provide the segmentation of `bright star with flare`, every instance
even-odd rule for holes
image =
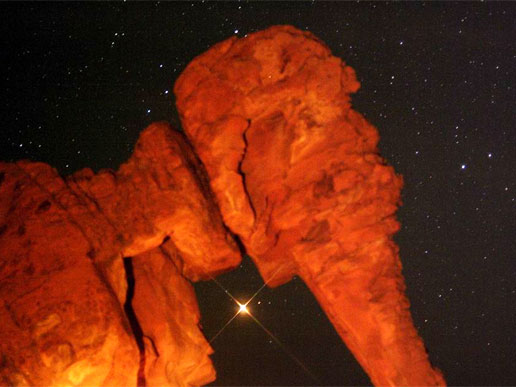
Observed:
[[[246,304],[240,304],[239,302],[239,313],[249,313],[247,308]]]
[[[240,303],[222,284],[213,277],[208,274],[215,283],[239,306],[238,310],[209,341],[210,344],[226,329],[237,316],[244,313],[257,323],[262,330],[274,341],[281,347],[285,353],[289,356],[318,384],[320,384],[317,379],[303,363],[270,331],[248,310],[247,305],[251,303],[256,296],[260,293],[267,284],[276,274],[282,266],[279,266],[273,274],[252,296],[245,304]],[[213,347],[208,346],[209,350]]]

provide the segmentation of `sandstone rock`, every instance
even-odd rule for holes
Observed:
[[[402,180],[377,153],[378,134],[376,129],[350,106],[350,95],[359,88],[353,69],[331,54],[328,48],[311,34],[288,26],[276,26],[240,39],[234,37],[215,46],[191,62],[177,81],[175,87],[176,101],[185,131],[206,168],[225,223],[239,236],[269,286],[276,286],[299,274],[316,297],[344,341],[376,385],[441,385],[445,383],[441,373],[430,365],[423,344],[412,323],[397,248],[391,238],[400,227],[394,216],[398,204]]]
[[[1,385],[135,385],[139,361],[138,350],[113,289],[88,255],[92,252],[91,240],[82,227],[77,225],[78,213],[67,209],[77,205],[76,198],[53,169],[41,163],[20,162],[16,164],[1,164],[0,169],[3,180],[0,190],[0,220],[2,234],[0,238],[0,318]]]
[[[350,95],[360,87],[352,70],[309,33],[280,25],[239,40],[234,37],[213,47],[190,64],[175,85],[178,106],[185,130],[204,166],[200,164],[185,138],[162,123],[150,125],[142,134],[131,159],[117,171],[101,171],[98,175],[87,169],[63,179],[48,165],[26,161],[0,165],[0,382],[9,385],[200,385],[214,380],[215,372],[208,357],[212,350],[198,329],[199,313],[192,288],[187,280],[208,279],[239,264],[239,250],[223,226],[213,194],[227,226],[240,238],[269,286],[278,286],[297,274],[307,283],[339,333],[376,385],[444,385],[443,376],[429,364],[422,342],[412,324],[397,248],[390,237],[400,228],[395,218],[402,181],[378,154],[376,129],[350,107]]]
[[[135,285],[135,296],[133,302],[133,307],[145,336],[144,336],[146,356],[145,361],[146,381],[148,386],[198,386],[215,380],[215,371],[208,356],[213,352],[198,328],[200,315],[194,290],[190,283],[182,277],[183,263],[176,247],[169,241],[162,246],[133,258]]]
[[[90,170],[84,170],[63,179],[47,164],[22,161],[10,164],[0,163],[0,352],[0,380],[7,385],[136,385],[140,362],[140,354],[123,308],[128,293],[126,275],[122,258],[136,256],[136,278],[142,281],[136,285],[135,299],[141,301],[144,294],[151,294],[167,301],[168,310],[149,321],[149,309],[138,307],[136,318],[146,322],[143,327],[150,329],[149,335],[155,334],[155,327],[178,329],[178,322],[182,323],[180,337],[188,334],[188,343],[169,341],[170,335],[155,341],[160,346],[186,345],[180,362],[174,363],[182,347],[170,348],[163,352],[168,360],[150,363],[151,379],[160,375],[174,376],[172,385],[191,385],[207,383],[214,378],[214,370],[208,358],[209,348],[197,326],[199,315],[191,289],[183,277],[193,280],[208,278],[238,265],[240,257],[237,247],[222,225],[219,214],[195,156],[181,134],[171,130],[167,124],[160,123],[152,125],[143,132],[131,159],[116,172],[102,171],[96,175]],[[168,238],[167,246],[173,246],[177,263],[173,267],[157,260],[161,255],[153,251]],[[160,266],[171,277],[149,280],[144,273],[157,271]],[[199,363],[194,375],[187,375],[190,365]],[[181,292],[175,298],[170,295],[176,289]],[[140,381],[147,376],[140,371]]]

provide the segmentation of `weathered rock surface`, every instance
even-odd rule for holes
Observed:
[[[176,247],[169,241],[160,247],[133,258],[134,275],[136,284],[133,305],[134,310],[143,331],[146,356],[145,361],[145,378],[148,386],[199,386],[215,379],[215,371],[208,357],[213,351],[201,333],[197,328],[200,319],[200,315],[193,287],[182,275],[184,264]]]
[[[268,284],[276,287],[297,274],[304,280],[318,300],[342,338],[376,385],[441,385],[445,383],[441,373],[430,365],[423,344],[412,324],[397,247],[390,237],[400,228],[395,216],[403,179],[377,154],[378,133],[376,129],[350,106],[350,95],[359,88],[353,69],[347,66],[311,34],[286,26],[278,26],[250,35],[243,39],[232,38],[216,45],[190,63],[175,85],[176,100],[185,131],[206,168],[225,222],[240,238]]]
[[[269,286],[278,286],[297,274],[307,283],[339,333],[376,385],[444,385],[443,376],[430,365],[422,342],[412,324],[396,245],[391,238],[399,227],[395,217],[402,181],[377,153],[378,131],[350,106],[350,94],[360,88],[353,71],[310,33],[281,25],[240,39],[232,38],[213,47],[190,64],[175,85],[178,107],[186,133],[205,166],[201,166],[185,138],[162,123],[150,125],[142,134],[131,159],[117,171],[101,171],[98,175],[87,169],[62,179],[49,165],[24,161],[0,164],[0,385],[157,385],[190,386],[211,382],[216,375],[208,356],[213,351],[198,328],[199,312],[190,280],[208,279],[239,264],[239,250],[220,219],[239,237]]]
[[[86,169],[63,179],[49,165],[24,161],[0,164],[0,385],[136,385],[139,371],[141,384],[146,377],[157,383],[168,381],[169,385],[198,385],[212,381],[216,376],[208,356],[211,350],[198,328],[199,313],[192,289],[184,277],[194,280],[210,277],[237,265],[241,261],[238,249],[222,225],[219,213],[211,198],[207,183],[203,180],[201,168],[184,137],[166,124],[152,124],[143,132],[130,160],[117,171],[103,171],[98,174]],[[123,257],[134,257],[134,310],[143,330],[145,351],[141,355],[123,308],[128,291]],[[167,307],[158,311],[143,306],[147,296],[160,301]],[[160,248],[165,239],[170,239]]]

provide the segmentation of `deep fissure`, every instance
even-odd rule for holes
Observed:
[[[131,328],[132,332],[137,344],[140,356],[140,359],[137,377],[137,387],[146,387],[145,372],[145,357],[144,334],[133,308],[132,303],[135,291],[135,281],[132,257],[124,257],[123,260],[127,284],[126,299],[123,307]]]
[[[246,135],[247,132],[251,126],[251,119],[247,119],[247,126],[242,134],[242,138],[244,142],[244,147],[242,155],[237,167],[237,173],[241,176],[242,180],[242,186],[255,219],[255,221],[257,216],[255,208],[250,195],[247,188],[246,183],[246,175],[242,168],[243,163],[246,156],[248,145],[248,141]]]

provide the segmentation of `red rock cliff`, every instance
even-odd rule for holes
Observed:
[[[195,156],[181,134],[174,131],[166,124],[153,124],[142,133],[130,160],[117,171],[103,171],[96,175],[88,169],[62,179],[49,165],[22,161],[12,164],[0,163],[0,378],[1,385],[63,385],[129,386],[139,384],[184,386],[205,384],[215,379],[215,372],[208,357],[211,349],[198,328],[199,313],[193,289],[186,279],[208,278],[237,265],[241,259],[238,250],[222,225],[219,214]],[[128,278],[136,284],[128,290]],[[133,312],[126,309],[132,300]]]
[[[240,238],[268,284],[275,287],[287,281],[294,275],[299,275],[312,291],[342,338],[376,385],[444,385],[444,380],[440,372],[430,366],[423,344],[412,323],[397,247],[391,237],[400,227],[394,215],[398,205],[402,180],[378,154],[378,132],[350,104],[350,95],[359,88],[353,69],[331,54],[328,48],[311,34],[286,26],[278,26],[250,35],[243,39],[232,38],[215,46],[191,62],[175,84],[177,106],[187,135],[205,166],[225,222]]]

